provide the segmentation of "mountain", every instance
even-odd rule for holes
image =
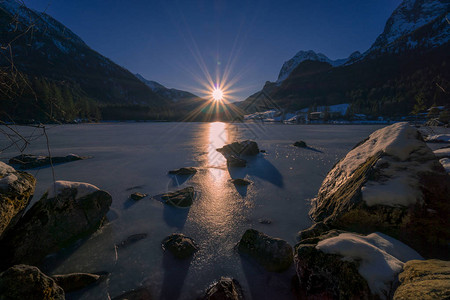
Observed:
[[[191,100],[195,99],[199,97],[189,92],[172,88],[170,89],[158,83],[158,82],[145,79],[143,76],[139,74],[135,74],[136,77],[144,83],[154,92],[158,95],[164,98],[169,99],[173,102],[177,102],[182,101]]]
[[[356,52],[347,59],[335,61],[330,60],[324,55],[309,51],[301,51],[292,59],[283,65],[277,82],[266,82],[262,90],[250,96],[242,102],[237,104],[240,108],[258,107],[254,104],[264,98],[264,109],[276,107],[292,111],[322,105],[334,105],[342,103],[351,103],[348,113],[362,113],[374,116],[401,116],[411,112],[417,98],[422,98],[426,105],[436,104],[441,105],[448,104],[450,85],[450,55],[449,32],[450,28],[449,17],[450,0],[404,0],[386,22],[384,30],[369,49],[362,54]],[[272,104],[269,108],[267,98]]]
[[[450,14],[449,10],[450,6],[450,1],[410,0],[405,0],[395,10],[387,21],[383,32],[369,49],[366,54],[381,53],[387,53],[385,52],[396,53],[417,48],[433,48],[444,44],[448,42],[450,38]]]
[[[172,101],[159,95],[138,79],[130,72],[92,49],[79,37],[62,24],[46,14],[37,12],[20,4],[21,1],[9,0],[2,0],[0,4],[0,42],[2,46],[0,53],[0,68],[5,71],[2,80],[10,83],[6,89],[4,85],[0,92],[11,101],[3,105],[0,110],[15,119],[36,119],[44,121],[49,119],[68,120],[79,117],[92,118],[100,118],[103,107],[112,106],[134,105],[151,107],[155,112]]]
[[[304,61],[308,60],[313,61],[325,62],[333,66],[339,66],[347,63],[348,62],[358,58],[361,55],[359,51],[356,51],[347,58],[334,60],[329,59],[328,57],[321,53],[317,53],[312,50],[307,51],[300,51],[292,58],[284,63],[280,71],[277,81],[278,83],[286,79],[298,65]]]

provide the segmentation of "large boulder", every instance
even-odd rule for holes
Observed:
[[[10,228],[16,223],[21,216],[23,211],[29,203],[33,195],[35,189],[36,181],[34,177],[28,173],[17,171],[12,167],[0,161],[0,238],[9,225]]]
[[[66,156],[60,157],[52,157],[36,155],[26,154],[21,154],[21,155],[14,157],[9,160],[9,164],[16,165],[21,169],[28,169],[41,167],[48,166],[52,164],[58,164],[70,162],[85,159],[88,157],[81,157],[74,154],[70,154]]]
[[[275,272],[280,272],[284,271],[290,267],[293,261],[293,251],[291,246],[285,241],[281,239],[272,237],[253,229],[248,229],[243,235],[238,244],[237,250],[243,254],[248,255],[261,265],[268,271]]]
[[[423,261],[419,260],[412,260],[407,262],[404,266],[404,271],[398,276],[401,284],[395,292],[394,296],[394,300],[423,299],[450,299],[450,262],[432,259]]]
[[[333,167],[324,180],[310,212],[311,217],[317,222],[324,222],[327,226],[364,233],[380,231],[399,239],[419,250],[425,255],[449,256],[449,250],[450,234],[450,178],[431,150],[426,145],[418,131],[406,123],[397,123],[376,131],[358,145]]]
[[[366,236],[334,230],[325,233],[321,236],[302,240],[295,248],[295,265],[299,283],[300,297],[306,299],[391,299],[395,287],[397,276],[402,270],[404,262],[413,259],[421,259],[420,255],[415,251],[399,241],[380,233],[373,233]]]
[[[3,257],[3,264],[14,264],[18,263],[37,264],[47,255],[71,244],[77,240],[97,230],[102,224],[112,202],[111,195],[88,183],[61,181],[55,181],[39,201],[32,206],[12,230],[8,231],[0,246]]]
[[[203,300],[239,300],[244,299],[241,286],[238,281],[232,278],[226,277],[221,277],[219,281],[216,282],[208,288],[204,297],[203,296]]]
[[[243,155],[247,155],[252,156],[256,155],[260,152],[257,143],[253,141],[247,140],[239,142],[234,142],[230,144],[226,145],[221,148],[217,149],[217,151],[224,155],[226,157],[230,156],[231,155],[236,155],[238,156]]]
[[[42,300],[47,300],[51,299],[58,300],[63,300],[65,297],[63,289],[55,283],[55,281],[41,272],[37,267],[25,265],[16,265],[11,267],[2,273],[0,273],[0,299],[10,300],[17,299]]]

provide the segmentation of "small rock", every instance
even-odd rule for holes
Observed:
[[[394,296],[394,300],[421,299],[450,299],[450,262],[433,259],[424,261],[418,260],[413,260],[409,261],[404,265],[403,272],[399,274],[400,285],[395,292]]]
[[[150,300],[154,299],[151,295],[151,294],[148,288],[144,287],[136,289],[125,292],[125,293],[113,298],[112,300]]]
[[[247,161],[234,155],[230,155],[226,157],[227,161],[227,166],[230,167],[246,167]]]
[[[260,150],[260,153],[266,153],[266,150]]]
[[[25,265],[16,265],[11,267],[2,273],[0,273],[0,299],[22,299],[45,300],[51,299],[60,300],[66,299],[63,289],[56,284],[54,280],[40,271],[37,267]]]
[[[130,198],[133,200],[137,201],[142,199],[146,197],[148,195],[143,193],[137,192],[136,192],[132,194],[131,193]]]
[[[196,173],[197,173],[197,169],[193,167],[182,167],[182,168],[174,170],[169,171],[168,174],[181,175],[192,175]]]
[[[178,207],[188,207],[192,205],[194,196],[194,188],[192,187],[186,187],[186,188],[173,192],[168,193],[161,196],[161,199],[167,204],[172,205]]]
[[[165,250],[169,250],[176,258],[183,259],[187,258],[191,256],[200,249],[199,248],[192,238],[186,236],[182,234],[175,233],[165,238],[162,242],[162,248]]]
[[[249,155],[251,156],[256,155],[260,152],[257,143],[253,141],[247,140],[246,141],[238,142],[234,142],[230,144],[226,145],[221,148],[217,149],[217,151],[221,153],[226,157],[230,155],[238,155],[236,156],[245,155]]]
[[[139,234],[135,234],[128,237],[128,238],[116,245],[117,248],[125,248],[143,239],[147,238],[147,233],[143,233]]]
[[[296,141],[293,145],[297,147],[306,148],[307,146],[307,144],[303,141],[299,140],[301,141]]]
[[[273,272],[281,272],[289,268],[293,261],[293,249],[287,242],[281,239],[271,237],[264,234],[253,229],[248,229],[244,234],[238,244],[238,251],[241,253],[250,255],[252,257],[267,270]]]
[[[230,180],[233,184],[241,186],[246,186],[252,183],[251,181],[245,179],[239,178],[235,178],[237,179],[232,179]]]
[[[238,281],[232,278],[226,277],[221,277],[219,281],[215,283],[207,290],[206,294],[203,298],[203,300],[239,300],[244,299],[241,286]]]
[[[259,223],[267,225],[272,223],[273,222],[269,219],[259,219],[258,221]]]
[[[81,157],[74,154],[70,154],[66,156],[62,157],[52,157],[50,162],[50,157],[44,156],[35,155],[27,154],[21,154],[21,155],[14,157],[9,160],[9,164],[18,165],[20,169],[28,169],[40,167],[47,166],[51,164],[57,164],[75,161],[85,159],[88,157]]]
[[[103,277],[95,274],[85,273],[70,273],[72,274],[56,275],[51,276],[52,278],[66,293],[82,289],[90,285],[99,281]]]

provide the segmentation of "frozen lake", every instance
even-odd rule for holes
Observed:
[[[60,255],[49,257],[43,270],[52,274],[110,271],[109,279],[84,291],[67,295],[69,299],[104,299],[113,298],[126,291],[144,286],[148,287],[156,299],[194,299],[202,295],[207,287],[221,276],[230,276],[240,281],[247,299],[293,299],[290,290],[290,281],[295,272],[293,267],[282,274],[271,273],[236,253],[234,247],[246,229],[253,228],[272,236],[284,239],[294,246],[297,232],[312,225],[308,215],[311,200],[316,194],[327,171],[358,142],[382,126],[347,125],[337,126],[329,125],[230,124],[218,123],[126,123],[63,125],[51,127],[48,132],[52,156],[63,156],[72,153],[93,158],[55,166],[54,170],[56,179],[91,183],[110,193],[113,199],[106,226],[92,236]],[[225,158],[214,150],[234,140],[254,139],[266,152],[248,160],[247,168],[227,170]],[[129,200],[129,195],[136,191],[155,196],[178,187],[193,186],[197,192],[193,205],[188,209],[173,208],[148,198],[135,202]],[[173,232],[181,232],[195,239],[200,249],[190,261],[178,261],[163,253],[160,241]],[[52,168],[27,170],[38,179],[33,203],[39,199],[52,182]],[[199,167],[199,172],[190,178],[180,178],[167,175],[167,171],[188,166]],[[137,233],[147,233],[149,237],[116,252],[114,245]],[[25,153],[47,155],[45,137],[33,141]],[[245,177],[254,183],[246,188],[236,188],[228,179]],[[1,153],[1,160],[6,161],[17,153],[17,149],[11,148]],[[292,142],[303,139],[311,148],[307,149],[293,147]],[[30,128],[16,127],[25,137],[33,133]],[[3,149],[10,142],[1,134],[0,145]],[[260,224],[260,219],[270,219],[272,224]]]

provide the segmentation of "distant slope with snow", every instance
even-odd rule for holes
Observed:
[[[157,94],[174,102],[177,102],[181,100],[190,100],[194,99],[199,98],[199,97],[189,92],[172,88],[170,89],[158,83],[158,82],[145,79],[142,75],[138,74],[135,74],[135,76],[149,87]]]

